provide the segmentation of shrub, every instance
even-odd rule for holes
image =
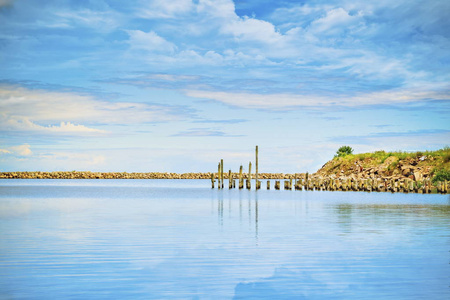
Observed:
[[[433,177],[432,179],[432,183],[435,184],[440,181],[450,181],[450,170],[442,169],[435,172]]]
[[[352,154],[353,153],[353,149],[349,146],[341,146],[337,151],[335,157],[341,157]]]

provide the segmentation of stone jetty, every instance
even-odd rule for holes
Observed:
[[[152,172],[144,173],[112,172],[101,172],[79,171],[59,171],[55,172],[0,172],[0,178],[5,179],[210,179],[213,173],[174,173]]]

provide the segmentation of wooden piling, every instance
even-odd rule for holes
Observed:
[[[278,181],[275,181],[275,188],[276,190],[280,190],[280,181],[276,180]]]
[[[229,189],[232,189],[233,187],[232,182],[233,178],[232,180],[232,173],[230,169],[229,172],[228,176],[229,182]]]
[[[221,187],[223,190],[224,186],[224,174],[223,176],[224,170],[223,159],[221,159]]]
[[[251,167],[252,165],[250,161],[249,163],[249,167],[247,181],[248,179],[247,184],[247,189],[251,189]]]
[[[218,180],[218,189],[222,188],[221,187],[221,180],[220,182],[221,178],[220,176],[221,172],[221,165],[219,161],[218,168],[218,172],[217,176]]]
[[[270,190],[270,182],[271,181],[267,180],[267,190]]]
[[[291,185],[292,179],[289,180],[285,180],[284,183],[284,189],[287,190],[291,190],[292,188],[292,183]]]
[[[212,189],[214,189],[215,184],[214,173],[211,173],[211,179]]]
[[[239,172],[239,189],[242,189],[243,187],[243,167],[241,164]]]
[[[258,146],[256,146],[255,151],[255,184],[257,190],[258,188]]]

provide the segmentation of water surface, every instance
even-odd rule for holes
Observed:
[[[265,299],[450,299],[450,208],[448,195],[431,195],[349,192],[212,190],[208,180],[0,180],[0,294],[2,299],[106,299],[117,298],[140,299]]]

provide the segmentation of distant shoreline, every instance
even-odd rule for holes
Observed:
[[[21,172],[0,172],[0,179],[211,179],[212,173],[217,180],[217,173],[205,172],[176,173],[162,172],[147,172],[143,173],[133,172],[130,173],[126,172],[101,172],[79,171],[57,171],[53,172],[27,171]],[[297,178],[304,177],[305,173],[294,174],[272,173],[259,173],[259,179],[294,179],[297,174]],[[232,173],[232,178],[237,178],[240,173]],[[224,178],[228,180],[228,173],[224,174]],[[243,178],[247,179],[247,174],[243,174]],[[252,174],[253,179],[255,174]]]

